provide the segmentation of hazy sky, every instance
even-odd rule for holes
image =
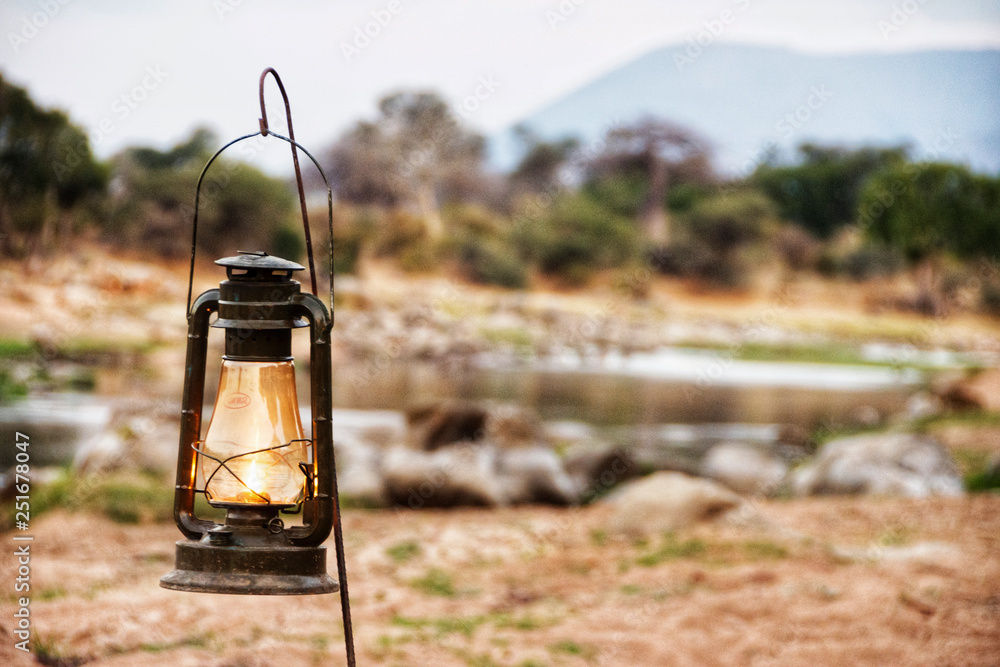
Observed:
[[[819,3],[799,0],[710,0],[699,2],[640,0],[498,0],[494,2],[387,0],[345,2],[236,0],[177,0],[162,2],[95,0],[0,0],[0,71],[44,104],[62,107],[91,134],[97,154],[104,158],[128,144],[172,145],[198,124],[210,125],[224,139],[257,130],[257,80],[264,67],[276,67],[289,91],[299,142],[319,150],[358,117],[373,116],[377,98],[400,87],[436,89],[455,106],[478,91],[483,98],[465,121],[482,132],[498,131],[597,76],[657,47],[684,44],[704,30],[718,32],[711,40],[787,47],[808,52],[843,53],[951,48],[1000,48],[1000,2],[993,0],[845,0]],[[287,169],[287,146],[262,154],[260,166],[276,172]],[[285,127],[277,89],[268,88],[269,116],[276,130]]]

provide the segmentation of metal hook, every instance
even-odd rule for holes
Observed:
[[[312,243],[302,176],[295,144],[290,143],[304,228],[304,232],[311,282],[312,291],[314,295],[318,295],[316,274],[314,264]],[[289,101],[283,83],[274,68],[269,67],[262,72],[259,82],[259,96],[261,115],[259,122],[261,135],[266,137],[269,133],[264,94],[265,79],[269,73],[273,76],[279,88],[285,106],[289,137],[294,143],[295,139]]]

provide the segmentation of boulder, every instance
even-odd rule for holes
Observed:
[[[634,458],[625,448],[601,442],[585,441],[576,444],[567,449],[563,458],[563,465],[567,474],[571,477],[581,498],[591,498],[606,492],[621,483],[639,476],[639,467]]]
[[[382,475],[387,498],[391,503],[415,509],[426,507],[448,507],[462,505],[494,507],[504,504],[505,498],[497,473],[497,452],[495,448],[478,443],[444,448],[433,452],[422,452],[400,447],[388,450],[383,460]]]
[[[425,451],[433,451],[450,444],[480,440],[485,436],[487,413],[484,407],[475,404],[459,401],[438,401],[419,404],[406,409],[406,417],[409,434],[409,441],[414,449]]]
[[[903,433],[885,433],[872,435],[862,435],[839,439],[827,443],[812,461],[795,471],[792,477],[792,486],[797,496],[827,494],[867,494],[921,497],[940,495],[954,496],[963,494],[962,479],[947,450],[935,439],[926,435]]]
[[[353,503],[368,507],[382,507],[388,503],[382,477],[381,465],[382,450],[358,438],[342,433],[334,442],[337,471],[339,496]]]
[[[659,472],[629,483],[609,501],[614,504],[614,512],[610,520],[609,528],[614,532],[634,536],[678,529],[701,521],[715,519],[741,506],[743,502],[738,495],[715,482],[674,472]]]
[[[564,469],[559,457],[550,449],[543,447],[501,449],[499,452],[497,473],[506,504],[540,503],[565,506],[576,503],[579,498],[578,487]]]
[[[988,368],[969,376],[958,377],[946,376],[934,384],[934,390],[946,407],[959,410],[966,409],[975,409],[994,412],[1000,411],[1000,369],[994,368]]]
[[[502,447],[533,446],[542,440],[541,423],[535,414],[519,406],[508,404],[484,404],[462,401],[435,401],[410,407],[406,413],[410,444],[414,449],[433,451],[445,446],[462,442],[474,442],[487,440]]]
[[[780,487],[788,472],[788,467],[786,463],[762,450],[762,448],[743,443],[723,443],[711,448],[702,463],[702,474],[723,484],[737,493],[749,495],[768,495]]]

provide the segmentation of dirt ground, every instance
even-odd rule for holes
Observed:
[[[608,508],[411,511],[346,511],[345,529],[358,663],[372,665],[771,665],[1000,665],[1000,496],[979,495],[963,498],[918,500],[831,498],[756,502],[757,520],[716,523],[637,541],[607,534]],[[179,533],[169,524],[123,526],[93,515],[52,512],[32,525],[31,608],[35,650],[45,665],[253,667],[345,664],[338,595],[273,598],[178,593],[158,588],[158,578],[172,567],[172,550]],[[11,582],[0,612],[0,663],[14,667],[40,663],[12,647],[15,564],[9,555],[3,559],[1,581]],[[13,535],[4,535],[10,554]]]

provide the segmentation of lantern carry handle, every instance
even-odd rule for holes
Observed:
[[[205,176],[214,162],[226,149],[239,142],[259,136],[273,136],[290,144],[293,149],[299,149],[312,161],[320,175],[327,190],[328,198],[328,221],[330,272],[330,326],[334,321],[334,305],[333,204],[332,190],[325,174],[316,158],[302,145],[291,139],[271,130],[267,130],[267,135],[260,131],[239,137],[222,146],[208,161],[200,174],[197,185],[193,218],[191,254],[187,300],[187,318],[191,318],[191,304],[196,253],[197,235],[201,189]],[[316,284],[309,233],[306,231],[306,235],[309,260],[314,293],[316,291]],[[301,176],[297,172],[297,177],[301,189]],[[304,219],[305,229],[308,230],[308,220]]]

